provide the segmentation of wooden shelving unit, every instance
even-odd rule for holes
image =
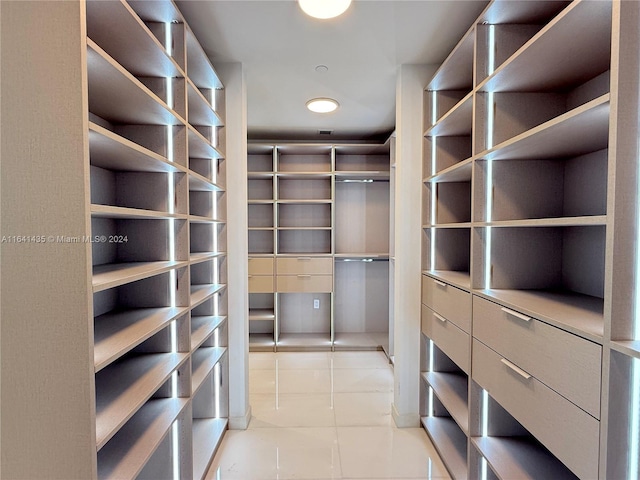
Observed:
[[[627,68],[626,62],[637,64],[639,6],[617,1],[577,2],[491,2],[437,71],[425,89],[422,229],[423,233],[422,383],[421,404],[424,425],[454,478],[635,478],[638,474],[638,400],[640,393],[637,326],[628,281],[635,276],[619,259],[637,258],[637,188],[638,88],[638,71]]]
[[[25,406],[38,421],[38,432],[28,432],[33,449],[25,449],[26,462],[13,452],[2,473],[12,478],[84,478],[89,479],[202,478],[226,429],[228,415],[228,349],[226,224],[225,91],[216,72],[173,1],[87,1],[64,4],[2,6],[4,32],[6,12],[22,37],[19,56],[32,59],[21,75],[42,82],[42,67],[47,71],[46,87],[11,87],[19,99],[23,90],[48,96],[53,101],[26,108],[43,119],[31,133],[30,148],[47,153],[46,163],[37,154],[30,160],[42,170],[29,190],[57,189],[64,202],[42,196],[36,208],[32,197],[24,208],[48,211],[51,244],[49,254],[58,264],[57,276],[67,294],[56,294],[51,266],[35,262],[52,285],[33,285],[39,291],[33,302],[51,310],[40,316],[42,331],[33,336],[46,336],[51,347],[40,354],[58,370],[56,374],[30,364],[25,369],[47,373],[48,382],[31,377],[32,398],[45,397],[50,404]],[[58,298],[67,305],[64,316],[55,307]],[[42,325],[61,323],[56,335]],[[66,400],[53,391],[66,390]],[[53,107],[61,115],[54,117],[48,113]],[[64,150],[57,151],[56,142],[64,143]],[[56,430],[55,442],[48,432]]]
[[[389,211],[390,181],[389,144],[375,145],[280,144],[276,145],[250,144],[248,155],[248,170],[249,263],[251,346],[252,350],[295,349],[376,349],[388,344]],[[317,266],[298,270],[288,262],[295,261]],[[324,260],[331,260],[332,266],[319,266]]]

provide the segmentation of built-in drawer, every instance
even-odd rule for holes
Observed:
[[[598,478],[599,439],[599,421],[545,385],[533,376],[474,338],[473,342],[472,365],[473,379],[534,436],[543,444],[562,462],[580,478]]]
[[[422,303],[455,324],[467,333],[471,333],[471,315],[472,299],[470,293],[428,276],[423,275],[422,280]]]
[[[248,273],[251,275],[274,275],[274,258],[249,257],[248,262]]]
[[[333,258],[318,258],[301,256],[299,257],[277,258],[276,263],[276,271],[278,275],[316,274],[323,275],[333,275]]]
[[[274,288],[274,276],[261,276],[249,275],[248,282],[248,289],[249,293],[273,293],[275,289]]]
[[[333,275],[321,275],[299,274],[297,275],[281,275],[277,276],[277,291],[283,293],[330,293],[333,289]]]
[[[469,335],[444,317],[434,312],[426,306],[422,304],[422,314],[421,318],[422,332],[434,342],[436,346],[446,354],[460,369],[469,375],[470,367],[470,352]]]
[[[479,297],[473,296],[473,333],[475,337],[531,374],[554,390],[573,402],[595,417],[600,419],[601,368],[602,350],[601,346],[521,313]]]

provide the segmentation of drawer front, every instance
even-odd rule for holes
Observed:
[[[490,396],[494,399],[580,478],[598,478],[599,437],[599,422],[594,418],[532,376],[527,379],[523,376],[528,373],[522,370],[518,373],[515,369],[520,366],[506,364],[501,356],[474,338],[473,343],[472,368],[474,381],[487,390]]]
[[[494,350],[508,359],[595,417],[600,419],[601,368],[602,350],[601,346],[555,327],[479,297],[473,296],[473,335]]]
[[[249,293],[274,293],[274,276],[254,276],[250,275],[248,279],[248,289]]]
[[[470,371],[470,354],[469,335],[451,322],[422,304],[422,332],[428,337],[459,367],[468,375]]]
[[[333,274],[333,258],[320,258],[306,257],[300,256],[302,257],[281,258],[277,258],[276,263],[276,270],[278,275],[291,275],[306,274],[329,275]]]
[[[333,275],[315,275],[301,274],[299,275],[281,275],[277,277],[277,291],[283,293],[330,293],[333,289]]]
[[[274,258],[269,258],[249,257],[248,262],[248,273],[251,275],[274,275]]]
[[[422,303],[455,324],[467,333],[471,333],[471,313],[472,299],[470,293],[425,275],[423,275],[422,282]]]

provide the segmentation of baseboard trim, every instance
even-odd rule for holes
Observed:
[[[397,410],[395,404],[392,404],[392,417],[395,423],[397,428],[412,428],[421,427],[420,418],[419,414],[409,414],[401,415]]]
[[[234,430],[246,430],[248,427],[252,416],[251,411],[251,407],[249,404],[244,416],[232,417],[229,418],[229,429]]]

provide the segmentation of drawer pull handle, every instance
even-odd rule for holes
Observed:
[[[523,377],[524,379],[529,380],[532,376],[526,372],[507,360],[503,358],[502,357],[501,362],[519,375]]]
[[[248,278],[253,278],[253,275],[248,275]]]
[[[311,257],[297,257],[297,260],[300,261],[311,261]]]
[[[439,287],[446,288],[447,286],[447,284],[438,280],[434,280],[435,284],[439,286]]]
[[[310,275],[297,275],[298,278],[309,278],[312,276]]]
[[[434,312],[433,314],[435,318],[442,322],[442,323],[446,323],[447,322],[446,318],[442,317],[442,316]]]
[[[508,315],[516,318],[521,320],[529,322],[531,319],[531,317],[522,314],[506,308],[502,307],[501,310]]]

